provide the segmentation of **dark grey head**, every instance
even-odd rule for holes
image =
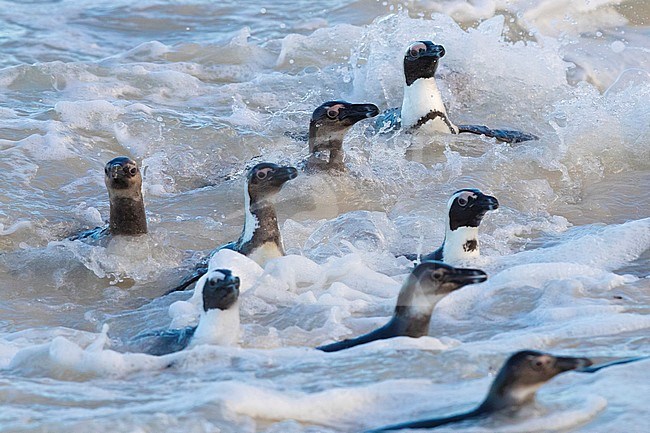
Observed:
[[[141,174],[136,162],[127,157],[116,157],[108,162],[105,166],[105,184],[109,191],[109,192],[117,190],[134,190],[141,191],[142,181]]]
[[[438,67],[439,61],[445,54],[445,50],[443,46],[434,44],[430,41],[415,41],[410,44],[406,51],[404,59],[404,71],[407,87],[420,78],[433,78]]]
[[[327,101],[315,109],[310,120],[310,124],[317,128],[322,128],[324,127],[335,130],[345,130],[362,120],[373,117],[379,114],[379,110],[377,106],[373,104],[354,104],[344,101]]]
[[[310,151],[314,151],[327,150],[326,143],[331,140],[342,141],[347,130],[359,121],[379,115],[379,110],[377,106],[373,104],[354,104],[344,101],[328,101],[316,108],[313,113],[310,122]],[[313,147],[319,145],[317,149]]]
[[[298,174],[297,168],[287,166],[280,166],[276,164],[264,162],[256,165],[249,170],[247,177],[248,184],[247,186],[251,204],[259,202],[271,197],[277,193],[287,181],[295,178]]]
[[[396,328],[399,335],[406,335],[416,338],[427,334],[433,309],[440,300],[449,293],[466,285],[486,281],[487,276],[482,270],[457,268],[438,261],[424,261],[414,268],[403,285],[399,293],[393,319],[389,323]]]
[[[479,189],[461,189],[453,194],[448,203],[449,229],[453,231],[460,227],[478,227],[487,211],[498,209],[499,205],[498,201],[495,197],[483,194]]]
[[[224,269],[218,269],[212,271],[208,274],[204,285],[202,294],[203,298],[203,308],[205,312],[213,309],[226,310],[232,306],[238,300],[240,281],[239,277],[233,276],[230,270]]]
[[[432,294],[445,295],[466,285],[479,283],[487,280],[487,276],[485,272],[477,269],[459,268],[454,267],[439,261],[424,261],[414,268],[411,274],[417,281],[419,285]]]
[[[485,272],[477,269],[457,268],[439,261],[424,261],[414,268],[404,284],[399,294],[397,306],[417,306],[432,307],[443,297],[449,293],[458,289],[466,285],[480,283],[487,280],[487,276]]]
[[[513,354],[505,363],[494,380],[487,397],[482,405],[483,409],[498,410],[511,407],[515,407],[533,400],[537,389],[546,382],[560,373],[590,366],[592,362],[589,358],[557,357],[546,353],[529,350],[525,350]]]

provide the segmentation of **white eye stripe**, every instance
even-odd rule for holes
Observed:
[[[454,203],[457,199],[458,200],[460,204],[464,206],[469,200],[469,198],[476,198],[477,194],[473,192],[469,191],[460,191],[453,195],[450,199],[448,203],[448,209],[451,209],[451,207]],[[464,200],[464,202],[460,201]]]
[[[226,277],[226,275],[221,272],[217,271],[213,271],[210,275],[210,278],[213,279],[224,280]]]

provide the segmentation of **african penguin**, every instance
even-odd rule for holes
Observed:
[[[67,239],[73,240],[96,241],[105,239],[110,236],[121,235],[135,236],[147,233],[147,223],[142,191],[142,178],[136,162],[127,157],[116,157],[106,164],[104,170],[104,178],[110,201],[110,213],[109,222],[107,226],[84,231]]]
[[[230,270],[224,269],[216,269],[209,272],[201,277],[196,286],[202,285],[202,311],[198,325],[179,329],[171,329],[159,332],[147,333],[135,337],[136,340],[153,340],[149,345],[146,352],[152,355],[164,355],[202,344],[223,345],[236,345],[239,339],[239,295],[240,279],[232,274]]]
[[[429,132],[437,132],[455,134],[466,132],[492,137],[504,142],[513,143],[539,139],[534,135],[512,130],[491,129],[485,126],[475,125],[455,125],[449,118],[434,76],[438,67],[440,59],[446,54],[443,45],[437,45],[429,41],[415,41],[409,45],[405,53],[403,65],[405,83],[402,107],[387,110],[384,114],[378,117],[375,123],[375,129],[382,132],[400,128],[410,131],[419,130]]]
[[[379,109],[374,104],[354,104],[344,101],[329,101],[322,104],[314,110],[310,121],[309,134],[309,148],[310,156],[307,162],[307,168],[319,170],[325,169],[341,171],[345,170],[344,161],[343,140],[346,133],[353,125],[362,120],[373,117],[379,114]],[[329,151],[329,157],[325,160],[320,158],[322,151]]]
[[[511,410],[515,410],[534,400],[536,391],[546,382],[562,372],[579,369],[590,366],[592,362],[587,358],[565,357],[558,357],[545,353],[529,350],[514,353],[502,367],[493,382],[485,400],[476,408],[468,412],[450,416],[406,423],[379,428],[366,433],[407,429],[430,429],[440,426],[472,419],[483,418],[495,413]]]
[[[479,189],[460,189],[453,194],[448,202],[448,210],[445,223],[445,237],[441,246],[433,252],[421,257],[421,261],[430,260],[438,260],[453,264],[475,258],[480,255],[478,236],[478,228],[485,214],[489,211],[498,209],[499,205],[498,201],[495,197],[483,194]],[[418,255],[412,254],[403,255],[410,260],[416,260]]]
[[[281,166],[266,162],[257,164],[248,171],[244,193],[244,204],[245,218],[243,230],[238,240],[215,249],[197,265],[193,273],[187,277],[176,287],[166,293],[184,290],[199,279],[207,271],[210,257],[217,251],[224,248],[236,251],[252,259],[261,266],[265,265],[267,261],[284,255],[284,250],[273,199],[287,181],[295,178],[298,173],[296,168],[288,166]]]
[[[449,293],[469,284],[476,284],[487,280],[487,275],[481,270],[472,269],[456,268],[438,261],[425,261],[414,268],[404,283],[399,293],[393,315],[389,322],[381,328],[359,337],[317,347],[317,349],[327,352],[334,352],[370,342],[400,336],[407,336],[415,338],[427,335],[432,313],[435,306],[441,299]]]

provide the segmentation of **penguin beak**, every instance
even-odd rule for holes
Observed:
[[[479,206],[481,209],[486,211],[498,209],[499,205],[498,201],[495,197],[482,194],[480,194],[476,200],[475,205]]]
[[[445,279],[447,283],[448,282],[454,283],[459,285],[459,288],[463,286],[471,284],[475,284],[483,282],[487,280],[487,274],[481,270],[475,269],[458,268],[454,268],[454,272],[448,272]]]
[[[556,357],[555,362],[556,368],[562,372],[567,371],[585,368],[590,366],[594,363],[590,359],[586,358],[564,357]]]
[[[284,167],[281,167],[275,170],[273,174],[273,179],[277,185],[283,185],[286,181],[291,180],[297,177],[298,173],[297,169],[295,167],[288,166]]]
[[[379,114],[379,110],[377,106],[373,104],[351,104],[345,107],[339,115],[339,120],[350,119],[353,124],[364,119],[374,117]]]
[[[437,45],[433,44],[432,46],[428,46],[426,52],[421,55],[421,56],[426,57],[432,57],[436,59],[438,59],[442,58],[445,54],[446,53],[444,47],[441,45]]]

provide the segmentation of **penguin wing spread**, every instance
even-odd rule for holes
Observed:
[[[494,138],[500,141],[508,143],[515,143],[539,139],[540,138],[532,134],[514,130],[496,129],[492,129],[485,126],[477,125],[457,125],[459,133],[471,133],[479,135],[483,135]]]

